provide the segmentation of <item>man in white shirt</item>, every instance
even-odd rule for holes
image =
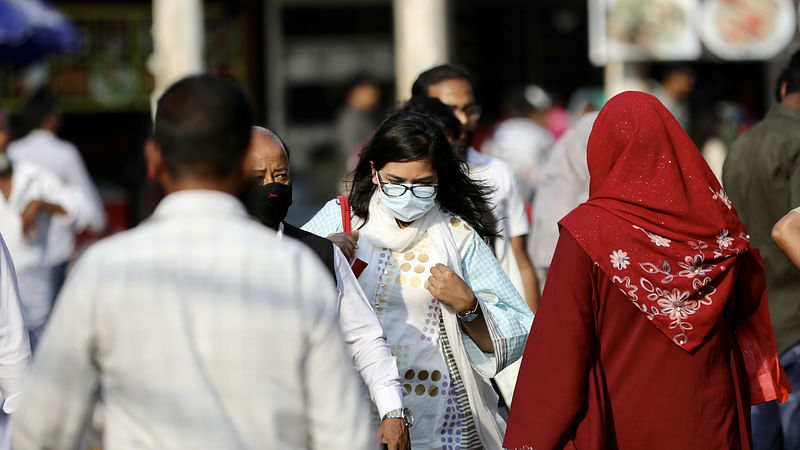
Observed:
[[[535,312],[538,305],[539,295],[538,284],[534,270],[526,250],[526,240],[530,227],[519,183],[511,168],[503,162],[479,152],[470,146],[474,136],[480,115],[480,106],[476,103],[470,76],[465,70],[453,65],[445,64],[430,69],[420,74],[412,87],[412,95],[434,97],[451,107],[464,128],[466,137],[455,149],[459,156],[468,163],[471,179],[484,183],[494,190],[489,197],[502,239],[498,239],[495,243],[496,256],[519,291],[523,293],[530,308]]]
[[[147,142],[146,157],[167,194],[151,217],[136,228],[95,244],[81,257],[66,282],[33,365],[25,400],[12,420],[14,448],[74,448],[77,444],[86,415],[91,411],[98,391],[105,408],[104,448],[178,449],[199,448],[310,448],[363,449],[373,444],[366,408],[336,319],[336,290],[316,257],[298,242],[277,239],[274,233],[251,219],[237,197],[245,180],[244,160],[249,143],[252,112],[243,91],[232,81],[209,75],[195,75],[177,82],[159,99],[153,138]]]
[[[533,216],[532,231],[528,244],[528,248],[539,280],[544,282],[554,253],[559,236],[558,222],[573,209],[588,199],[589,191],[589,174],[587,162],[587,149],[588,141],[597,113],[589,113],[578,119],[555,144],[549,157],[542,168],[539,180],[537,210]]]
[[[278,230],[279,237],[286,235],[303,243],[313,250],[333,274],[339,295],[337,306],[341,328],[352,355],[355,366],[367,387],[381,417],[403,414],[403,391],[396,363],[386,342],[382,326],[340,249],[327,240],[284,222],[292,197],[288,149],[276,133],[261,127],[254,127],[246,165],[252,172],[248,208],[263,224]],[[387,444],[389,450],[410,448],[408,429],[401,417],[383,419],[378,431],[382,442]]]
[[[49,232],[55,220],[69,227],[79,228],[86,225],[88,206],[84,196],[74,189],[66,187],[53,175],[41,167],[24,162],[11,162],[5,152],[4,139],[0,139],[0,230],[15,261],[25,325],[30,333],[31,347],[34,347],[50,313],[55,292],[52,268],[47,259],[48,250],[59,243],[53,241]],[[5,120],[0,112],[0,136],[6,133]]]
[[[23,137],[11,143],[8,148],[8,157],[15,162],[27,162],[46,169],[57,177],[60,182],[86,198],[82,202],[87,205],[84,224],[76,230],[69,222],[55,217],[48,232],[50,245],[46,255],[47,262],[53,267],[55,293],[61,287],[67,264],[74,251],[76,233],[87,229],[99,235],[106,229],[106,217],[102,201],[85,167],[79,152],[73,144],[61,139],[55,134],[60,124],[56,98],[48,90],[42,89],[32,95],[23,107],[20,114],[22,123],[32,129]]]
[[[13,413],[19,403],[22,392],[22,387],[30,359],[30,349],[28,335],[23,320],[17,283],[13,262],[4,241],[0,235],[0,344],[0,392],[2,396],[2,412],[0,412],[0,449],[10,449],[10,436],[8,424],[9,414]]]

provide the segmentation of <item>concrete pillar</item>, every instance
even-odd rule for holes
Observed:
[[[604,83],[606,98],[610,98],[619,93],[626,90],[649,91],[648,83],[643,74],[643,67],[641,63],[636,62],[606,61],[604,69]]]
[[[152,32],[153,40],[153,53],[148,60],[148,67],[154,77],[154,90],[151,97],[151,111],[154,117],[156,103],[161,94],[172,84],[185,76],[203,71],[203,5],[201,0],[153,0],[152,8],[153,20]]]
[[[286,85],[284,67],[284,44],[281,15],[282,11],[282,0],[265,0],[264,5],[263,29],[265,46],[262,50],[262,56],[265,60],[265,67],[264,74],[266,121],[268,127],[278,133],[287,138],[286,101]]]
[[[404,100],[410,98],[412,84],[420,72],[438,64],[448,62],[449,58],[448,47],[448,0],[393,0],[396,80],[396,95],[398,100]]]

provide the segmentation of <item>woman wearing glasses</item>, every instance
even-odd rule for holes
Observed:
[[[506,421],[498,414],[497,397],[487,379],[520,357],[532,320],[532,314],[481,238],[495,235],[495,226],[485,199],[485,188],[474,184],[465,173],[465,164],[455,157],[443,131],[429,119],[417,113],[401,112],[387,118],[364,149],[355,171],[349,198],[352,209],[352,228],[357,239],[354,257],[368,263],[358,282],[372,301],[398,365],[406,393],[404,403],[415,418],[410,431],[412,448],[445,449],[500,448]],[[343,231],[341,209],[335,200],[328,203],[303,229],[322,236]]]

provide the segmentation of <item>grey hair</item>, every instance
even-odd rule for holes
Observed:
[[[252,130],[255,132],[272,139],[279,143],[286,154],[288,160],[289,155],[289,151],[287,146],[285,142],[278,134],[271,130],[261,126],[252,126]]]

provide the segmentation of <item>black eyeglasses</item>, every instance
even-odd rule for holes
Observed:
[[[436,184],[425,185],[421,184],[403,184],[384,182],[380,179],[379,173],[376,170],[376,176],[382,191],[389,197],[401,197],[406,191],[410,190],[413,195],[418,198],[430,198],[434,196],[438,190],[438,185]]]

